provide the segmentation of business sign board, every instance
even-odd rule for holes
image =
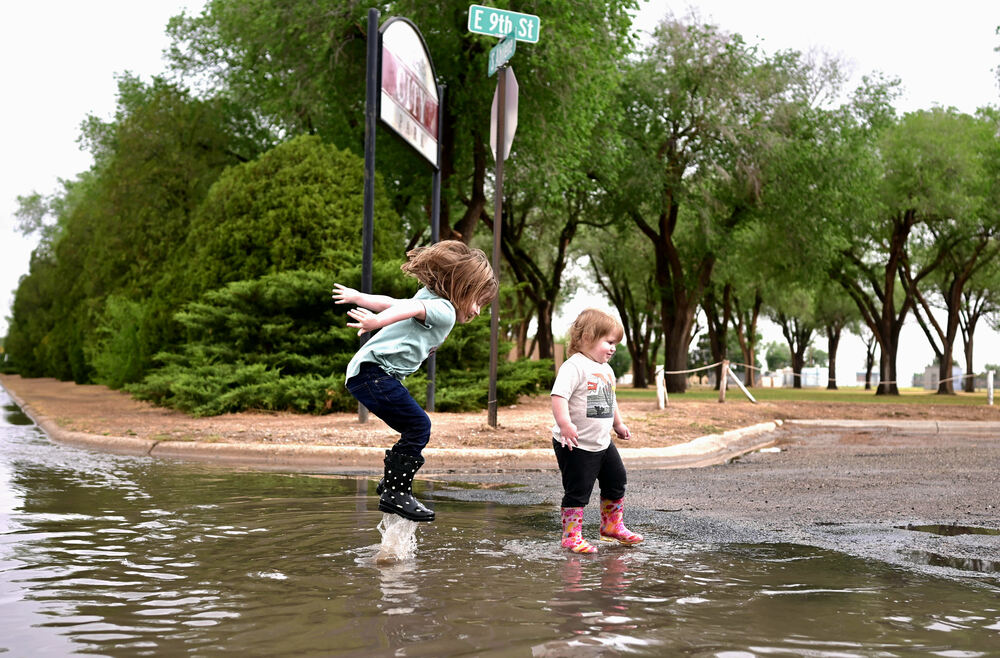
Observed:
[[[435,168],[439,167],[438,156],[438,122],[439,100],[434,72],[430,56],[423,39],[416,27],[408,19],[392,18],[381,29],[382,34],[381,73],[379,116],[382,121],[427,159]]]

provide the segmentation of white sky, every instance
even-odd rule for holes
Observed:
[[[0,128],[3,132],[0,177],[0,336],[7,332],[9,309],[19,277],[26,273],[35,239],[24,239],[15,230],[16,197],[36,191],[45,195],[59,191],[58,179],[71,179],[91,165],[90,155],[78,149],[79,126],[88,114],[110,119],[115,109],[116,75],[127,70],[146,78],[165,69],[161,51],[169,44],[164,30],[168,19],[187,8],[189,14],[201,11],[201,0],[91,0],[36,0],[5,3],[0,28],[0,84],[6,100],[0,106]],[[986,104],[1000,104],[994,68],[1000,65],[996,28],[1000,23],[1000,3],[995,0],[954,0],[948,4],[923,0],[841,0],[836,3],[817,3],[800,0],[698,0],[699,16],[771,51],[788,48],[805,51],[817,47],[850,61],[857,76],[876,70],[901,78],[906,92],[896,107],[905,112],[939,104],[970,112]],[[912,361],[900,365],[901,380],[930,362],[933,354],[916,325],[904,329],[900,355],[912,355]],[[644,3],[638,17],[639,27],[651,28],[668,10],[684,17],[693,3],[654,0]],[[976,370],[986,363],[1000,363],[1000,337],[981,326],[977,340]],[[838,359],[842,382],[853,378],[853,370],[861,367],[860,342],[844,340]],[[573,314],[585,301],[573,300],[555,331],[564,331]],[[780,340],[773,327],[765,329],[765,340]],[[543,37],[547,28],[541,15]]]

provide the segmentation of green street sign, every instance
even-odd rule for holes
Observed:
[[[471,5],[469,9],[468,28],[470,32],[503,38],[509,34],[513,33],[516,40],[532,43],[537,43],[540,27],[540,20],[538,16],[493,8],[480,5]]]
[[[516,40],[512,35],[508,35],[489,51],[489,57],[488,76],[492,76],[498,69],[511,59],[515,51],[516,44]]]

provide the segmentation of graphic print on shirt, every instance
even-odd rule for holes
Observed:
[[[615,388],[613,378],[601,373],[593,373],[587,381],[587,393],[586,416],[590,418],[612,418],[614,414]]]

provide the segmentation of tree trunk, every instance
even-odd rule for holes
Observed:
[[[725,374],[723,370],[722,362],[728,358],[728,343],[727,336],[731,313],[731,284],[726,284],[723,289],[723,297],[720,310],[718,301],[715,296],[714,290],[710,289],[706,294],[702,307],[706,316],[710,350],[712,354],[712,360],[720,364],[716,369],[716,379],[715,390],[719,390]]]
[[[801,375],[804,364],[804,353],[805,349],[804,348],[800,351],[793,351],[791,355],[791,364],[793,372],[793,389],[799,389],[803,388]]]
[[[875,287],[874,294],[868,291],[857,281],[841,274],[837,278],[855,302],[868,327],[873,333],[881,348],[880,379],[875,395],[900,395],[896,379],[896,356],[899,332],[914,301],[914,293],[904,286],[903,299],[897,312],[894,294],[898,277],[907,253],[906,246],[908,235],[917,221],[916,211],[911,209],[893,217],[887,257],[881,269],[867,265],[858,255],[845,252],[845,256],[861,273],[861,278]]]
[[[554,359],[554,354],[552,328],[553,305],[548,299],[540,300],[540,302],[537,307],[537,324],[536,335],[539,357],[541,359]]]
[[[867,347],[866,360],[865,390],[871,390],[872,386],[871,381],[871,376],[874,365],[874,357],[875,353],[874,351],[875,343],[873,343]]]
[[[749,311],[749,317],[745,317],[740,307],[738,299],[734,299],[736,310],[735,316],[737,319],[736,332],[747,369],[744,376],[744,385],[749,388],[754,386],[756,379],[756,327],[763,300],[758,290],[755,294],[753,306]]]
[[[963,383],[963,391],[970,393],[975,392],[975,380],[973,366],[973,337],[975,326],[974,321],[967,325],[966,329],[963,333],[963,343],[966,369],[967,373],[974,376],[967,377]]]
[[[687,356],[690,336],[688,334],[688,329],[684,327],[682,322],[677,322],[665,329],[666,340],[664,365],[667,372],[665,376],[666,389],[668,393],[682,393],[686,391],[688,374],[679,371],[687,370]],[[675,374],[668,374],[673,370]]]
[[[487,161],[485,147],[480,140],[476,140],[473,150],[474,171],[470,196],[470,201],[462,216],[450,230],[448,236],[442,232],[441,239],[457,239],[469,244],[473,236],[474,231],[486,208],[485,186]]]
[[[811,342],[812,330],[805,322],[801,322],[796,318],[787,316],[782,313],[777,313],[777,319],[789,347],[793,376],[793,388],[802,389],[802,371],[804,364],[806,350]]]
[[[647,363],[648,359],[648,353],[641,349],[633,351],[630,346],[629,352],[632,359],[632,366],[633,380],[632,387],[638,389],[644,389],[648,387],[648,381],[646,377],[648,367]]]
[[[836,357],[838,347],[841,336],[842,327],[838,324],[827,325],[828,349],[828,355],[829,361],[827,390],[837,390]]]

